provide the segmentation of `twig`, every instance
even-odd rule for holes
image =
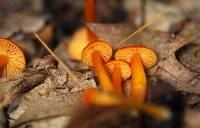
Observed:
[[[71,70],[67,67],[61,59],[49,48],[43,40],[39,37],[37,33],[33,32],[33,33],[35,36],[39,41],[48,51],[54,58],[57,62],[58,60],[58,62],[60,65],[68,74],[74,81],[78,81],[77,77],[73,74]]]
[[[116,47],[118,47],[125,43],[125,42],[131,38],[135,35],[137,34],[144,29],[153,23],[159,18],[165,14],[170,10],[168,9],[167,11],[159,13],[159,14],[155,16],[151,19],[148,21],[150,22],[148,22],[143,26],[141,27],[137,30],[124,39],[120,42],[119,43]]]

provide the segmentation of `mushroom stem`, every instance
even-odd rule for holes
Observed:
[[[103,92],[97,91],[96,89],[92,88],[87,90],[86,90],[83,96],[83,100],[82,104],[85,106],[88,106],[94,104],[92,105],[107,106],[113,106],[123,104],[124,101],[120,98],[115,95]]]
[[[92,60],[95,70],[100,82],[100,86],[101,85],[103,90],[106,92],[112,92],[113,90],[112,84],[110,79],[103,65],[103,62],[101,58],[100,52],[96,50],[96,52],[95,50],[92,54]]]
[[[160,106],[152,104],[143,104],[145,105],[141,105],[140,110],[141,110],[147,113],[148,115],[153,117],[159,120],[164,119],[169,119],[171,118],[171,114],[170,110],[162,106]]]
[[[119,67],[115,66],[114,67],[112,74],[112,80],[114,91],[117,95],[121,96],[122,95],[121,88],[121,69]]]
[[[86,22],[96,22],[96,13],[95,0],[85,0],[85,12]]]
[[[85,18],[86,22],[91,23],[92,22],[96,22],[96,13],[95,0],[85,0]],[[87,29],[87,34],[89,42],[89,43],[92,42],[97,39],[97,37],[89,28],[85,28]]]
[[[0,60],[1,64],[0,62],[0,68],[4,66],[8,61],[8,57],[1,55],[0,56]]]
[[[85,106],[95,105],[102,106],[121,106],[120,108],[124,109],[125,108],[127,110],[132,110],[130,109],[141,111],[150,116],[160,120],[170,119],[171,117],[171,113],[169,109],[165,107],[156,105],[154,104],[150,104],[146,103],[142,104],[137,104],[131,99],[133,98],[126,98],[118,97],[117,95],[113,95],[106,93],[97,91],[96,89],[89,89],[87,90],[86,90],[83,97],[82,104]]]
[[[2,76],[3,71],[3,67],[7,64],[8,60],[8,58],[6,56],[0,55],[0,76]]]
[[[143,66],[141,61],[140,56],[137,52],[135,52],[132,57],[131,60],[131,64],[132,80],[132,86],[131,95],[133,96],[133,100],[137,103],[135,104],[143,104],[145,99],[146,87],[146,78]]]

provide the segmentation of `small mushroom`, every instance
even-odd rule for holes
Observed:
[[[150,49],[146,47],[140,46],[131,46],[123,48],[122,48],[118,50],[115,54],[115,59],[118,60],[124,60],[129,63],[131,64],[132,80],[132,84],[131,95],[133,96],[133,100],[137,103],[140,104],[144,103],[146,92],[147,85],[146,81],[145,70],[144,72],[144,67],[149,68],[155,65],[157,61],[157,59],[156,55],[153,50]]]
[[[25,68],[25,59],[24,55],[22,51],[17,45],[10,41],[6,39],[0,38],[0,77],[4,77],[13,76],[20,74]]]
[[[108,92],[112,92],[113,90],[112,83],[103,65],[103,62],[106,62],[111,58],[112,54],[112,48],[107,42],[98,40],[100,41],[96,41],[89,44],[84,48],[82,54],[81,59],[83,63],[92,67],[94,67],[95,70],[100,82],[100,84],[102,87],[104,91]]]
[[[82,27],[75,31],[75,32],[72,37],[68,44],[69,44],[67,50],[68,48],[69,57],[72,59],[77,60],[81,60],[81,54],[85,46],[86,48],[87,44],[96,40],[97,40],[97,36],[86,27]],[[85,0],[85,22],[87,23],[96,22],[96,13],[95,0]],[[73,50],[76,49],[78,50]]]
[[[80,28],[76,31],[74,33],[71,38],[69,42],[69,44],[67,48],[68,54],[69,54],[69,58],[75,60],[81,60],[81,55],[83,50],[88,44],[96,39],[98,38],[89,30],[89,29],[85,27],[82,27]],[[75,49],[77,50],[74,50]]]
[[[129,64],[124,61],[120,60],[111,60],[109,61],[105,64],[105,68],[106,66],[108,72],[111,74],[112,74],[112,81],[115,93],[118,95],[122,95],[121,86],[121,80],[123,79],[124,81],[130,77],[131,75],[131,70]]]

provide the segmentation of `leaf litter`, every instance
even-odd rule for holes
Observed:
[[[11,78],[1,79],[0,94],[1,105],[9,111],[9,122],[12,127],[23,127],[27,126],[40,127],[45,124],[51,126],[67,127],[68,119],[71,112],[77,107],[82,96],[82,90],[92,87],[98,86],[98,81],[94,78],[94,74],[87,68],[78,72],[71,71],[78,79],[78,83],[69,77],[70,74],[65,72],[60,64],[60,60],[58,67],[53,64],[55,66],[46,67],[46,63],[39,65],[43,68],[38,69],[28,67],[24,74],[16,78]],[[191,119],[187,119],[188,115],[194,115],[198,109],[200,89],[199,62],[199,55],[198,18],[192,18],[184,24],[180,26],[178,34],[171,32],[162,32],[150,27],[152,29],[146,29],[136,35],[125,43],[122,46],[135,45],[143,45],[152,48],[158,54],[158,62],[153,68],[147,71],[150,85],[153,87],[161,83],[157,82],[161,80],[168,83],[170,84],[165,86],[173,86],[176,91],[183,93],[186,98],[193,99],[194,103],[190,104],[189,107],[197,103],[195,110],[186,110],[186,115],[185,119],[188,127],[195,127],[196,124],[192,124]],[[86,24],[88,28],[96,34],[101,39],[108,41],[113,46],[117,46],[119,42],[127,37],[131,33],[138,29],[137,25],[130,24],[130,22],[125,22],[123,23],[114,24],[92,23]],[[12,32],[8,32],[7,37],[14,36],[16,40],[16,37],[15,33],[19,31],[23,28],[21,41],[29,32],[33,32],[32,28],[26,29],[27,25],[24,30],[23,26],[19,29],[12,30]],[[28,39],[34,44],[30,47],[36,48],[32,37]],[[35,54],[29,55],[30,60],[38,55]],[[53,120],[59,120],[62,122],[52,124]],[[125,83],[125,88],[128,88],[129,80]],[[67,62],[71,61],[67,56],[64,61]],[[185,14],[181,14],[182,18],[189,17]],[[99,123],[95,125],[103,125],[100,118]],[[39,29],[34,29],[37,33],[41,26],[39,24]],[[58,52],[60,52],[67,53],[67,52],[63,50]],[[2,124],[7,122],[0,120]],[[184,13],[189,9],[185,8]],[[199,116],[198,112],[194,117]],[[28,49],[26,45],[23,49]],[[129,90],[125,89],[127,94]],[[197,8],[193,3],[192,6]],[[19,26],[11,27],[12,29]],[[80,63],[78,60],[75,64]],[[116,50],[120,47],[118,47],[113,50]],[[72,68],[74,63],[67,63],[72,64]],[[39,67],[37,66],[31,65],[34,67]],[[7,118],[5,114],[3,117]],[[177,24],[181,24],[179,21]],[[45,42],[48,42],[44,38]],[[44,61],[41,58],[40,61]],[[1,112],[5,111],[1,109]],[[63,44],[60,43],[58,46]],[[104,113],[103,109],[102,113]],[[39,123],[39,125],[35,124]]]

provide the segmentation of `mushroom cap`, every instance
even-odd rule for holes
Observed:
[[[82,27],[80,28],[76,31],[75,32],[72,36],[72,37],[68,43],[68,45],[67,49],[70,59],[77,60],[81,61],[79,60],[81,60],[81,55],[84,48],[92,41],[96,40],[97,37],[96,37],[94,33],[92,33],[89,29],[85,27]],[[75,49],[77,50],[74,50]]]
[[[122,60],[112,60],[108,61],[105,65],[105,67],[106,67],[108,72],[111,74],[112,73],[115,66],[119,67],[121,72],[122,79],[124,80],[128,79],[131,75],[131,69],[128,63]]]
[[[72,36],[72,37],[69,42],[68,45],[67,50],[70,58],[75,60],[79,60],[79,61],[81,60],[81,56],[83,49],[87,46],[90,41],[89,41],[87,33],[87,29],[84,27],[81,28],[76,31],[75,32]]]
[[[83,50],[81,58],[82,62],[87,65],[92,66],[93,66],[92,57],[92,53],[95,51],[99,51],[104,62],[106,62],[111,58],[112,54],[112,48],[107,42],[99,40],[92,42],[86,46]]]
[[[127,46],[129,47],[125,47],[118,50],[115,54],[115,59],[118,60],[124,60],[129,63],[131,63],[131,59],[132,55],[136,52],[139,54],[143,64],[146,68],[150,68],[155,65],[157,61],[157,57],[155,53],[152,49],[142,46]]]
[[[22,72],[25,68],[26,64],[25,59],[25,57],[22,51],[17,45],[10,41],[6,39],[0,38],[0,63],[4,62],[4,64],[0,64],[0,77],[4,77],[13,76],[22,73]]]

